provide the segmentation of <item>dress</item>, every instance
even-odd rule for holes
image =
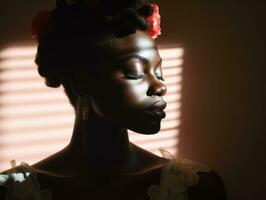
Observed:
[[[163,168],[161,173],[161,177],[159,185],[151,185],[147,190],[148,195],[150,198],[150,200],[188,200],[188,193],[187,191],[188,187],[198,184],[199,178],[196,172],[207,172],[211,171],[209,167],[186,159],[177,159],[166,150],[160,149],[161,154],[162,153],[163,157],[169,159],[169,161]],[[7,192],[5,196],[5,200],[52,200],[52,195],[50,191],[41,189],[39,184],[37,180],[37,175],[31,167],[26,163],[21,163],[17,170],[11,170],[6,174],[0,174],[0,186],[4,186],[7,190]]]

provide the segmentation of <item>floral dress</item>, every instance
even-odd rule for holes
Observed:
[[[148,188],[147,191],[150,200],[188,200],[188,187],[198,184],[199,178],[196,172],[207,172],[211,171],[209,167],[186,159],[177,159],[166,150],[160,149],[161,154],[162,153],[163,157],[169,159],[169,162],[163,167],[161,175],[161,179],[159,185],[153,185]],[[0,186],[4,186],[7,190],[7,192],[5,196],[5,200],[52,200],[52,193],[48,190],[42,190],[37,180],[37,174],[33,170],[28,164],[23,162],[17,169],[19,170],[12,169],[6,174],[0,174]]]

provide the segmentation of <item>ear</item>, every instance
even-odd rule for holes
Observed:
[[[93,79],[89,74],[88,72],[82,71],[74,71],[76,72],[71,72],[69,75],[69,79],[71,86],[73,90],[77,95],[81,97],[85,95],[86,94],[90,94],[90,96],[93,92],[94,86],[93,88],[94,83]]]

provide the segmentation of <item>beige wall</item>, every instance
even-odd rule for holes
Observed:
[[[265,113],[264,95],[265,91],[264,76],[266,70],[263,61],[264,50],[262,29],[265,23],[262,16],[262,12],[265,8],[265,3],[248,4],[240,3],[195,3],[189,1],[161,0],[159,2],[162,15],[162,28],[163,34],[157,42],[163,45],[174,43],[183,43],[186,50],[184,69],[182,103],[182,119],[179,148],[179,155],[209,164],[220,173],[226,185],[230,199],[260,199],[265,189],[265,172],[266,164],[264,155],[266,143],[264,134],[266,134],[264,123]],[[1,32],[0,49],[9,44],[31,41],[27,29],[33,15],[36,11],[52,7],[52,0],[34,1],[21,1],[7,0],[1,2],[0,10],[1,15],[0,22]]]
[[[266,143],[265,136],[266,132],[264,124],[265,116],[265,78],[266,66],[264,61],[265,55],[265,32],[263,32],[264,20],[263,13],[266,7],[266,3],[231,3],[220,2],[206,3],[191,3],[192,1],[160,1],[162,10],[164,33],[160,40],[164,43],[170,41],[183,43],[186,49],[183,80],[181,130],[179,141],[179,155],[185,157],[207,163],[219,172],[223,179],[227,188],[229,199],[262,199],[266,190],[265,180],[266,176],[264,172],[266,168],[265,155]]]

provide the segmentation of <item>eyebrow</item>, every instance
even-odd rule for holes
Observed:
[[[139,55],[133,54],[134,55],[129,55],[124,57],[118,60],[120,61],[117,62],[122,62],[122,61],[130,59],[135,58],[146,64],[149,63],[149,60],[146,58]],[[156,65],[156,67],[162,64],[162,58],[160,58],[160,59]]]

